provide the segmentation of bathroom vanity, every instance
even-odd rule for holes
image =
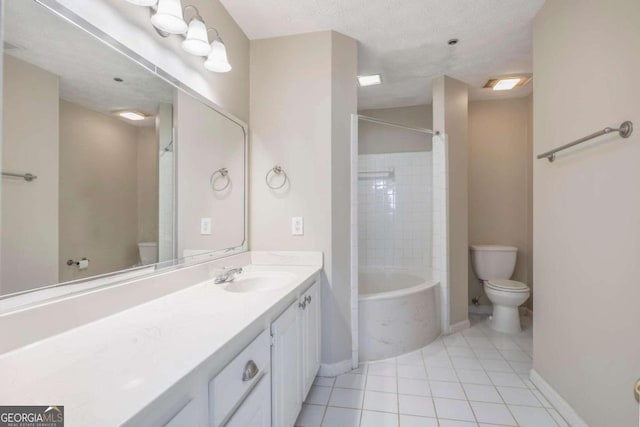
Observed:
[[[67,426],[112,426],[116,425],[147,426],[292,426],[320,366],[320,343],[321,305],[319,274],[322,267],[322,255],[316,253],[309,265],[270,265],[265,263],[244,265],[244,271],[231,282],[215,285],[213,278],[220,268],[211,269],[210,278],[180,290],[0,356],[0,370],[3,380],[0,397],[3,404],[23,404],[27,402],[47,402],[64,405]]]

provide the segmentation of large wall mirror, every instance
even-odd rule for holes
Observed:
[[[184,256],[217,255],[246,249],[246,175],[247,151],[246,126],[189,91],[170,83],[97,37],[100,31],[82,28],[35,0],[5,0],[3,21],[2,170],[1,195],[0,310],[10,297],[38,301],[37,294],[51,299],[70,286],[82,289],[119,280],[126,274],[150,274],[161,268],[179,265]]]

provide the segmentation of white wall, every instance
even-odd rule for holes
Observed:
[[[61,282],[73,280],[121,270],[136,265],[139,261],[138,250],[139,222],[148,223],[151,219],[140,219],[138,192],[139,175],[138,164],[138,134],[145,129],[127,123],[120,119],[93,111],[67,101],[60,100],[60,179],[59,222],[60,244],[59,261]],[[88,270],[79,270],[76,265],[66,266],[66,259],[78,260],[85,257],[90,261]],[[147,210],[146,214],[155,217],[155,212]]]
[[[547,1],[534,22],[534,155],[549,150],[608,126],[618,126],[623,120],[632,120],[636,126],[634,134],[625,141],[614,133],[558,155],[554,163],[534,159],[534,368],[575,410],[592,427],[629,427],[638,425],[638,405],[633,396],[632,387],[640,375],[640,341],[638,337],[640,289],[640,218],[639,164],[640,154],[640,86],[637,79],[640,74],[640,4],[637,0]]]
[[[323,363],[336,363],[351,359],[350,309],[350,236],[350,115],[356,112],[357,95],[355,85],[357,46],[354,40],[333,32],[321,32],[287,37],[251,41],[251,189],[250,210],[251,250],[315,250],[324,252],[326,277],[323,287]],[[290,179],[290,184],[278,192],[268,189],[264,181],[266,172],[276,164],[282,165]],[[305,218],[305,236],[291,236],[291,219],[294,215]]]
[[[384,266],[410,269],[419,272],[428,273],[432,263],[432,174],[432,156],[430,151],[378,154],[361,154],[358,159],[360,172],[394,170],[394,177],[390,178],[379,175],[362,174],[359,179],[358,201],[359,265],[363,267],[372,266]],[[429,135],[421,135],[425,140]]]
[[[59,85],[57,76],[8,55],[4,55],[3,103],[12,108],[4,108],[2,142],[2,171],[35,174],[39,178],[31,182],[13,178],[2,178],[2,270],[0,282],[0,290],[4,295],[58,282],[58,119]]]
[[[358,148],[360,154],[370,154],[427,151],[431,150],[431,137],[425,134],[360,120],[359,125],[359,139]],[[433,129],[433,114],[431,105],[420,105],[415,106],[383,109],[361,110],[359,114],[413,127],[420,128]]]
[[[434,79],[433,114],[434,130],[446,133],[446,155],[437,155],[434,148],[434,159],[446,158],[448,163],[446,167],[448,180],[446,184],[448,203],[448,247],[450,310],[450,325],[468,321],[468,260],[469,256],[468,241],[468,89],[465,83],[446,76],[442,76]]]
[[[516,246],[518,250],[516,269],[513,278],[533,287],[532,256],[532,239],[530,233],[532,221],[532,207],[530,202],[532,195],[532,123],[531,96],[524,98],[487,101],[477,101],[469,103],[469,244],[499,244]],[[472,268],[469,268],[469,299],[481,295],[482,288]],[[481,300],[481,304],[490,304],[486,297]]]

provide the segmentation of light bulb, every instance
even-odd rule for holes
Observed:
[[[159,0],[156,13],[151,18],[151,23],[161,31],[171,34],[183,34],[187,32],[188,26],[183,17],[183,12],[182,5],[180,0]]]
[[[230,71],[232,68],[228,61],[225,44],[220,40],[216,38],[211,45],[211,51],[207,59],[204,64],[205,68],[211,71],[215,72],[224,73]]]
[[[202,56],[206,56],[212,51],[208,41],[207,30],[205,24],[199,17],[195,17],[190,21],[185,39],[181,45],[184,50],[193,55]]]

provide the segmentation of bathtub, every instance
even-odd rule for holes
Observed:
[[[421,274],[402,269],[384,268],[367,268],[359,270],[359,317],[358,332],[360,361],[369,361],[385,359],[422,348],[437,338],[441,334],[440,317],[440,287],[438,282],[431,279],[430,274]]]

